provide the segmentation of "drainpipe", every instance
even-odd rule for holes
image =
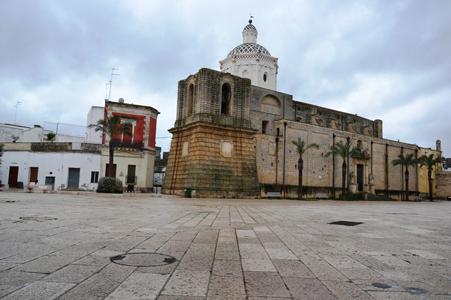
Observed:
[[[371,175],[369,176],[371,176],[373,180],[372,183],[374,186],[374,193],[376,194],[374,181],[373,164],[373,146],[374,142],[372,140],[371,142],[371,151],[370,149],[371,153],[371,159],[370,157],[371,161],[370,160],[371,168]],[[368,178],[369,187],[370,195],[371,193],[371,182],[370,177]]]
[[[332,153],[332,166],[333,170],[332,175],[332,186],[333,196],[334,200],[336,198],[335,181],[335,153]],[[337,135],[333,134],[333,142],[332,146],[335,145],[335,140],[336,136]]]
[[[373,169],[373,143],[375,142],[371,141],[371,162],[370,160],[371,166],[371,175],[374,176]]]
[[[401,190],[403,196],[404,194],[404,167],[405,166],[401,165]],[[401,153],[399,154],[403,155],[404,153],[404,148],[402,145],[401,149]],[[403,198],[402,200],[404,200]]]
[[[275,175],[276,187],[276,191],[280,191],[278,189],[278,153],[279,137],[280,131],[278,127],[277,129],[277,134],[275,139],[276,145],[276,158],[275,167],[276,171]]]
[[[388,169],[389,165],[388,160],[388,143],[386,143],[385,152],[385,184],[386,196],[389,196],[389,182]]]
[[[349,193],[350,179],[350,158],[348,155],[347,160],[347,170],[346,168],[347,175],[346,173],[347,178],[347,182],[346,186],[347,190],[347,193]],[[350,140],[350,137],[347,137],[347,142],[351,141]]]
[[[416,191],[418,194],[419,197],[419,166],[418,164],[414,165],[416,166],[415,170],[416,176],[415,175],[416,179],[415,177],[416,184],[415,182],[416,187]],[[418,149],[415,149],[415,160],[419,159],[418,158]]]
[[[286,196],[285,176],[285,170],[286,152],[286,131],[287,123],[286,121],[283,123],[284,127],[283,144],[283,198],[287,197]]]

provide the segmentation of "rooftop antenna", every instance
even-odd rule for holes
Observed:
[[[116,74],[113,72],[119,69],[112,68],[111,77],[110,81],[109,82],[110,88],[109,92],[108,101],[110,101],[111,97],[111,92],[113,77],[113,75],[119,75],[121,74]]]
[[[111,82],[107,82],[106,85],[106,92],[105,101],[108,101],[108,86],[110,83]]]
[[[18,106],[22,103],[18,101],[17,100],[15,107],[14,105],[15,109],[16,107],[15,112],[14,125],[16,125],[17,110]]]

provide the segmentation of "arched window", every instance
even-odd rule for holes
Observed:
[[[190,116],[193,114],[194,98],[194,85],[192,84],[190,84],[188,90],[188,100],[187,115]]]
[[[231,89],[229,84],[223,84],[222,88],[221,97],[221,114],[230,114],[230,105],[231,93]]]
[[[263,76],[263,81],[266,82],[267,80],[267,73],[264,73]]]

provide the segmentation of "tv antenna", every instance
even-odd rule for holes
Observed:
[[[15,112],[14,125],[16,125],[17,110],[18,106],[22,103],[18,101],[17,100],[15,107],[14,105],[15,109],[16,107]]]
[[[108,86],[110,83],[111,82],[107,82],[106,85],[106,92],[105,101],[106,101],[110,100],[108,98]]]
[[[113,72],[118,70],[119,69],[112,68],[111,77],[111,78],[109,82],[109,87],[110,85],[108,100],[109,102],[111,98],[111,91],[113,79],[113,75],[119,75],[121,74],[116,74]],[[108,83],[107,84],[108,86]]]

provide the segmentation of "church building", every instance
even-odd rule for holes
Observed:
[[[220,63],[220,71],[203,68],[178,83],[177,115],[174,127],[168,131],[173,135],[163,190],[163,193],[183,195],[186,189],[191,189],[194,197],[254,198],[265,197],[268,191],[282,191],[286,197],[297,197],[299,155],[293,142],[300,138],[308,144],[317,143],[320,149],[309,149],[304,155],[303,177],[304,197],[315,197],[317,193],[325,194],[330,198],[338,197],[341,193],[342,175],[342,161],[340,157],[327,154],[334,143],[351,141],[352,145],[363,149],[363,156],[349,158],[347,176],[354,186],[356,193],[381,194],[398,199],[404,191],[404,169],[400,166],[393,166],[391,162],[400,155],[412,154],[416,158],[427,152],[441,155],[439,140],[436,150],[422,149],[418,145],[383,139],[382,120],[371,120],[355,115],[294,100],[292,95],[277,90],[278,58],[272,56],[268,50],[257,42],[258,31],[250,20],[243,30],[243,43],[232,49]],[[428,192],[420,189],[422,179],[418,167],[410,168],[409,191],[417,195]]]

